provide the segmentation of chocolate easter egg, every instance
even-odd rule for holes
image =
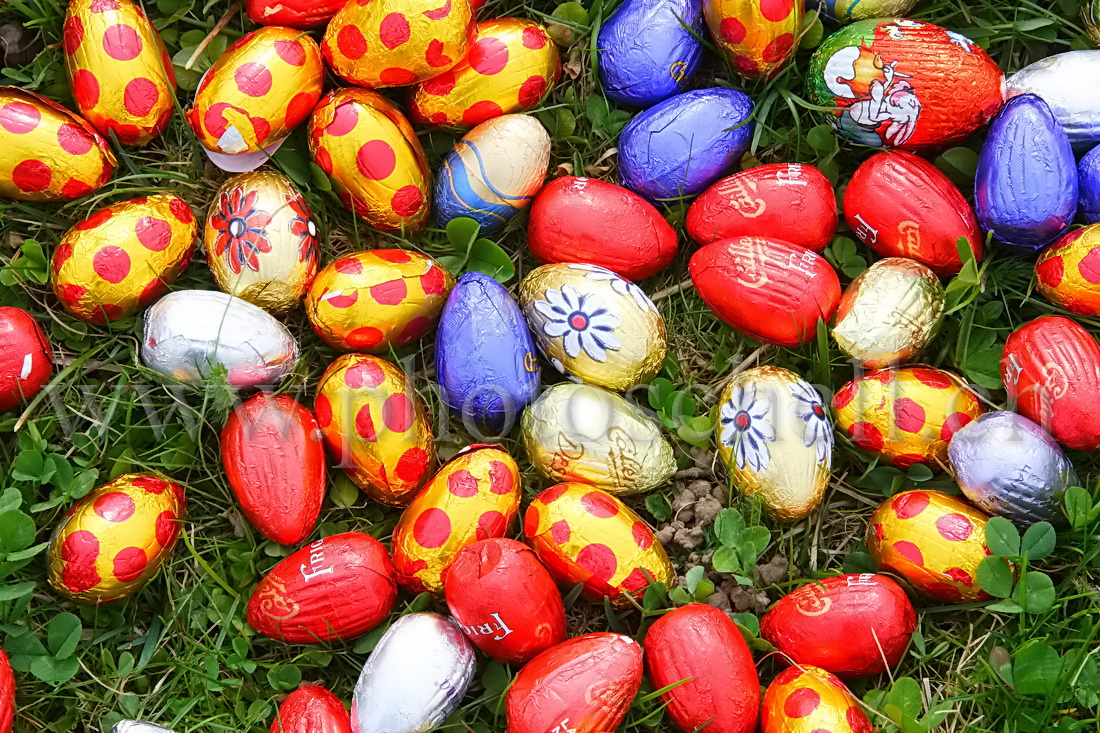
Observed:
[[[982,127],[999,109],[1004,99],[1004,74],[983,48],[960,34],[923,21],[900,18],[879,18],[858,21],[843,27],[824,40],[811,59],[806,85],[812,103],[835,110],[825,113],[839,135],[859,144],[919,151],[940,149],[961,141]]]
[[[936,469],[946,465],[948,446],[955,432],[983,413],[982,405],[963,380],[949,372],[918,365],[872,372],[848,382],[833,397],[833,407],[837,424],[857,446],[902,469],[921,463]]]
[[[430,175],[420,142],[408,121],[391,102],[374,91],[357,88],[333,90],[321,100],[313,111],[309,125],[309,145],[314,161],[332,180],[341,202],[373,227],[383,231],[416,231],[428,220]]]
[[[945,293],[942,283],[932,270],[916,261],[903,258],[887,258],[878,261],[852,281],[844,293],[837,310],[833,336],[843,352],[866,368],[876,369],[909,361],[923,350],[941,325],[945,306]]]
[[[711,35],[723,57],[738,73],[747,78],[772,78],[784,67],[797,49],[797,39],[801,31],[805,4],[804,0],[703,0],[703,10]]]
[[[112,733],[175,733],[171,729],[148,722],[144,721],[126,720],[121,720],[112,727]]]
[[[1094,78],[1100,68],[1100,50],[1091,49],[1060,53],[1037,61],[1025,67],[1007,79],[1007,94],[1009,98],[1022,94],[1034,94],[1042,98],[1066,133],[1074,147],[1079,150],[1085,150],[1100,143],[1100,101],[1090,90],[1088,84],[1081,84],[1082,80]]]
[[[324,27],[332,17],[346,4],[346,0],[245,0],[245,9],[252,22],[262,25],[284,26],[306,30]]]
[[[629,604],[628,595],[639,598],[651,581],[669,583],[673,580],[673,570],[665,550],[650,528],[640,517],[614,496],[584,484],[566,483],[554,486],[544,491],[533,500],[526,511],[523,528],[526,540],[559,583],[570,586],[583,583],[585,597],[591,600],[606,598],[619,605]]]
[[[640,686],[643,673],[642,650],[636,641],[622,634],[599,632],[573,638],[542,653],[521,670],[506,694],[504,703],[508,729],[512,733],[542,733],[555,729],[580,733],[597,733],[616,729],[625,717]]]
[[[762,702],[760,728],[761,733],[813,733],[824,729],[834,733],[873,733],[873,729],[859,702],[838,678],[822,669],[810,666],[795,666],[781,672],[766,689]]]
[[[215,195],[205,223],[204,238],[208,264],[218,285],[222,290],[275,313],[284,312],[296,306],[302,299],[317,273],[319,256],[319,234],[312,209],[299,190],[284,176],[271,169],[238,174],[228,179]]]
[[[832,429],[823,400],[812,386],[793,372],[779,367],[766,366],[749,369],[738,374],[725,387],[720,398],[718,438],[718,453],[739,490],[747,496],[759,496],[774,517],[784,520],[795,520],[805,516],[819,504],[831,475],[833,438]]]
[[[436,375],[443,400],[453,413],[474,426],[484,425],[503,434],[510,430],[525,407],[535,398],[540,382],[540,369],[534,343],[521,310],[507,290],[490,276],[469,271],[459,279],[443,306],[436,335],[435,352]]]
[[[559,383],[545,390],[525,411],[521,423],[523,443],[531,464],[551,479],[591,484],[616,495],[644,493],[663,485],[676,470],[673,448],[661,434],[660,426],[650,414],[617,394],[590,385]]]
[[[240,405],[230,415],[220,437],[222,463],[245,516],[264,537],[283,545],[297,545],[311,533],[316,525],[325,493],[326,467],[321,433],[311,412],[288,395],[259,394]]]
[[[1042,99],[1030,94],[1011,98],[992,122],[979,158],[975,183],[975,211],[983,231],[991,231],[998,240],[1013,248],[1027,252],[1037,251],[1064,233],[1072,222],[1077,210],[1078,192],[1076,162],[1069,139]]]
[[[303,685],[289,694],[280,706],[270,729],[270,733],[351,733],[350,717],[342,702],[333,693],[322,687],[311,685]]]
[[[397,249],[379,249],[354,253],[338,259],[326,266],[315,278],[305,300],[306,312],[316,332],[329,344],[338,349],[371,352],[384,352],[395,346],[404,346],[426,335],[434,326],[454,281],[453,276],[432,259],[413,251]]]
[[[810,0],[809,6],[816,5],[820,13],[826,17],[841,22],[846,22],[871,18],[898,17],[906,17],[916,4],[916,0]]]
[[[762,165],[739,172],[718,181],[705,190],[689,208],[686,223],[688,234],[701,246],[720,239],[744,236],[763,236],[821,252],[832,240],[836,231],[838,219],[836,200],[831,183],[816,166],[793,163]]]
[[[115,169],[117,161],[107,142],[82,118],[40,95],[14,87],[0,87],[0,142],[4,151],[0,156],[0,196],[11,199],[35,201],[66,201],[84,196],[100,188],[109,180]]]
[[[648,107],[682,91],[682,87],[694,76],[702,56],[703,18],[699,3],[688,0],[628,0],[618,6],[610,17],[600,27],[596,46],[599,50],[598,71],[601,85],[607,98],[617,103],[639,107]]]
[[[1061,444],[1072,449],[1093,451],[1100,447],[1100,345],[1081,325],[1070,319],[1059,316],[1044,316],[1029,322],[1012,333],[1006,340],[1001,360],[1001,373],[1010,405],[1018,412],[1043,427]]]
[[[474,645],[496,661],[522,666],[543,651],[564,641],[567,637],[565,613],[561,595],[551,576],[529,547],[512,539],[491,538],[479,541],[460,550],[445,573],[445,590],[448,609]]]
[[[660,689],[676,685],[661,696],[670,717],[684,733],[705,729],[721,733],[755,733],[760,696],[759,681],[751,653],[740,631],[725,613],[707,604],[692,603],[664,614],[648,629],[645,639],[645,656],[648,673],[655,687]]]
[[[883,257],[904,257],[923,263],[938,275],[947,277],[957,274],[963,266],[958,247],[959,238],[965,238],[977,262],[982,259],[983,238],[971,205],[948,177],[925,159],[911,153],[893,151],[875,154],[857,168],[845,190],[844,199],[844,218],[857,238]]]
[[[905,491],[883,502],[869,520],[866,542],[873,559],[882,571],[897,573],[926,595],[942,601],[981,601],[989,597],[976,583],[977,568],[981,561],[990,554],[986,545],[985,528],[988,517],[962,500],[936,491]]]
[[[1080,229],[1070,231],[1044,250],[1036,263],[1035,269],[1037,289],[1051,302],[1073,313],[1086,316],[1100,315],[1100,224],[1092,224]]]
[[[395,365],[376,357],[360,354],[345,354],[331,363],[319,379],[314,410],[328,447],[347,475],[372,498],[385,504],[406,506],[428,478],[434,461],[434,446],[431,429],[423,403],[406,375]]]
[[[578,262],[604,267],[629,280],[635,281],[650,277],[666,267],[677,252],[677,234],[654,206],[628,189],[598,179],[564,176],[549,182],[539,193],[532,206],[527,232],[527,242],[532,254],[541,264]]]
[[[53,534],[49,551],[49,582],[56,591],[72,601],[96,604],[119,600],[139,591],[157,572],[170,555],[177,541],[186,510],[186,501],[183,489],[179,484],[152,474],[126,474],[96,489],[72,506]]]
[[[0,307],[0,388],[0,411],[10,409],[32,398],[50,381],[53,367],[53,356],[51,347],[41,327],[31,315],[22,309],[11,307]]]
[[[295,367],[299,354],[298,344],[288,330],[266,311],[234,296],[212,291],[181,290],[165,296],[145,311],[141,359],[146,366],[168,377],[194,383],[201,382],[213,372],[224,370],[229,385],[240,388],[275,385]]]
[[[816,337],[819,321],[829,322],[836,310],[841,296],[839,278],[825,259],[814,251],[778,240],[756,237],[736,237],[717,241],[702,247],[692,257],[689,264],[690,276],[701,298],[717,317],[739,331],[762,342],[791,347],[803,344]]]
[[[1089,224],[1100,223],[1100,144],[1085,154],[1079,161],[1078,166],[1079,209],[1080,216]]]
[[[754,110],[753,101],[741,91],[715,87],[686,92],[670,98],[640,113],[629,122],[620,134],[618,165],[623,185],[650,200],[678,200],[696,195],[727,173],[748,147],[754,124],[750,118]]]
[[[11,733],[15,710],[16,689],[14,676],[7,656],[0,648],[0,733]]]
[[[503,114],[527,111],[539,105],[560,77],[561,68],[557,46],[549,37],[544,27],[537,22],[518,18],[497,18],[477,23],[476,37],[464,58],[450,69],[416,86],[410,100],[410,116],[414,122],[445,126],[471,128],[486,120]]]
[[[916,613],[904,590],[888,576],[864,573],[837,576],[809,582],[780,599],[762,619],[760,635],[795,665],[813,665],[846,679],[870,676],[891,670],[901,661],[917,623]]]
[[[559,263],[541,266],[531,271],[519,285],[519,300],[536,344],[545,357],[563,374],[588,383],[619,391],[650,381],[662,366],[667,350],[664,319],[642,289],[607,269],[595,265]]]

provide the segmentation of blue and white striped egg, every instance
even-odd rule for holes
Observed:
[[[444,160],[435,185],[435,207],[437,221],[442,225],[457,217],[468,217],[478,221],[484,231],[496,230],[518,213],[527,208],[544,183],[548,168],[551,142],[548,133],[539,121],[532,116],[521,114],[508,114],[484,121],[466,134]]]

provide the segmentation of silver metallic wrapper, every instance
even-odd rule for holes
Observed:
[[[1008,98],[1027,93],[1036,94],[1044,100],[1069,137],[1073,146],[1079,153],[1100,143],[1100,94],[1097,89],[1096,80],[1100,74],[1100,50],[1078,50],[1058,54],[1036,61],[1009,77],[1006,82]]]
[[[173,730],[147,722],[130,720],[122,720],[115,724],[112,729],[112,733],[173,733]]]

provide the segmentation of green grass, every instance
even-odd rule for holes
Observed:
[[[182,731],[265,731],[282,696],[302,681],[321,682],[346,700],[376,633],[343,646],[289,647],[256,635],[244,621],[244,604],[257,579],[289,551],[264,540],[241,518],[221,470],[216,437],[236,395],[215,384],[200,392],[166,386],[138,362],[139,319],[93,327],[68,317],[45,284],[47,256],[69,226],[101,204],[164,189],[181,194],[201,213],[224,175],[210,167],[178,115],[166,133],[145,151],[122,150],[117,178],[90,198],[60,206],[0,201],[0,304],[26,307],[44,324],[60,360],[49,396],[0,417],[0,642],[15,659],[19,686],[18,731],[105,731],[121,717],[146,718]],[[981,732],[1096,731],[1100,693],[1097,523],[1086,516],[1094,498],[1076,495],[1078,522],[1036,566],[1053,578],[1055,595],[1048,610],[1012,613],[983,606],[945,606],[920,598],[920,635],[895,674],[853,684],[885,730],[928,730]],[[121,472],[159,470],[186,484],[191,506],[184,540],[162,573],[134,598],[98,609],[60,601],[46,583],[45,544],[67,505]],[[737,364],[778,364],[835,389],[850,377],[850,367],[826,338],[799,350],[762,347],[716,321],[684,279],[692,246],[681,236],[683,252],[669,269],[644,283],[667,320],[672,350],[652,401],[661,409],[678,389],[696,396],[695,421],[666,415],[685,467],[708,459],[688,442],[706,445],[705,430],[718,385]],[[916,485],[952,490],[950,478],[878,466],[840,437],[835,459],[835,479],[820,510],[793,526],[773,526],[752,503],[730,496],[749,527],[767,528],[744,534],[762,564],[779,554],[790,562],[786,576],[760,590],[772,601],[807,578],[868,567],[861,541],[869,512],[887,495]],[[1031,262],[993,250],[973,282],[958,281],[953,311],[923,361],[960,372],[984,389],[992,405],[1005,404],[996,369],[1000,346],[1013,327],[1055,309],[1031,291]],[[592,34],[613,2],[566,8],[572,45],[562,49],[568,73],[539,114],[554,138],[552,169],[613,178],[615,137],[630,115],[603,100],[593,73]],[[961,31],[981,43],[1008,72],[1059,50],[1089,47],[1075,1],[935,0],[920,3],[912,15]],[[815,162],[840,186],[869,151],[840,145],[804,106],[801,77],[810,51],[804,48],[794,64],[767,85],[748,87],[760,110],[751,155],[743,162]],[[343,209],[309,161],[301,130],[278,153],[275,163],[305,189],[325,233],[324,261],[345,252],[385,245],[414,247],[438,256],[451,253],[445,233],[432,229],[408,240],[371,231]],[[40,34],[47,47],[27,65],[0,70],[4,82],[31,87],[70,105],[59,46],[63,4],[57,0],[9,0],[0,15]],[[146,0],[176,59],[188,57],[230,5],[216,0]],[[358,529],[386,539],[398,514],[369,501],[343,477],[333,477],[319,533]],[[487,733],[505,729],[500,696],[511,674],[499,664],[483,662],[464,704],[443,729]],[[669,600],[651,592],[643,614],[572,603],[571,631],[610,629],[638,635]],[[309,404],[317,377],[337,353],[318,342],[300,309],[286,319],[305,352],[286,389]],[[873,259],[843,228],[828,254],[847,282]],[[978,137],[935,158],[967,191],[980,142]],[[659,706],[643,692],[622,729],[643,732],[673,730]],[[547,19],[557,4],[552,0],[490,0],[481,16],[515,15]],[[534,264],[525,249],[522,216],[494,238],[516,262],[515,284]],[[432,378],[431,339],[391,355],[423,386]],[[447,456],[469,442],[461,427],[429,396],[441,452]],[[686,550],[678,553],[688,588],[673,596],[706,595],[710,566],[690,573]],[[199,60],[200,69],[249,26],[239,14]],[[200,256],[177,283],[178,288],[215,288]],[[422,135],[433,169],[453,143],[454,135],[437,132]],[[1072,455],[1085,486],[1095,487],[1100,461],[1094,453]],[[635,504],[658,520],[668,512],[671,490]],[[701,78],[736,87],[742,84],[712,57]],[[547,484],[522,462],[528,499]],[[694,557],[706,556],[722,544],[710,527]],[[402,596],[396,613],[428,607],[429,599]],[[759,668],[765,685],[778,667],[762,653]],[[683,207],[666,212],[682,231]],[[519,443],[511,435],[504,443],[521,460]],[[756,620],[745,613],[739,619],[750,633]],[[1084,321],[1098,335],[1100,321]]]

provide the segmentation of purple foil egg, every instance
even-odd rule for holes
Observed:
[[[1078,164],[1079,210],[1081,216],[1087,223],[1091,224],[1100,222],[1100,144],[1085,154]]]

